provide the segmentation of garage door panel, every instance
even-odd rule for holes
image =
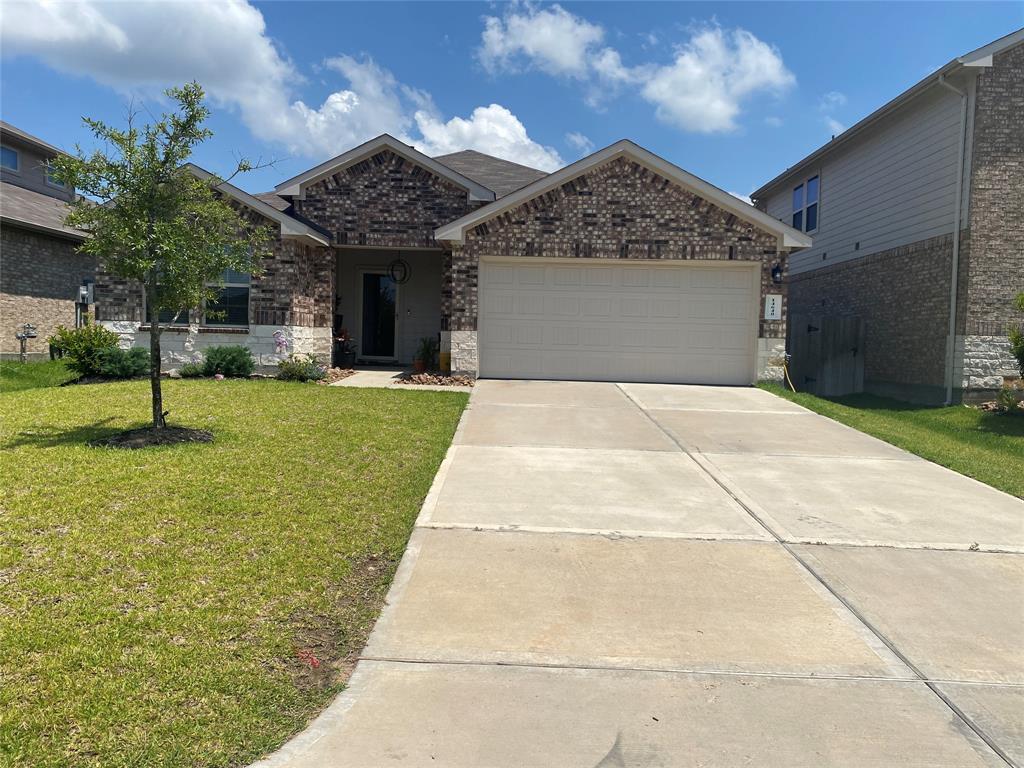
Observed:
[[[747,384],[752,381],[758,282],[754,269],[727,264],[709,266],[679,263],[594,263],[566,266],[559,264],[514,265],[485,261],[481,264],[480,349],[481,376],[516,378]]]

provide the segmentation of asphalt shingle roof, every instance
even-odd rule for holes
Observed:
[[[461,174],[490,189],[500,198],[548,175],[546,172],[495,157],[473,150],[466,150],[439,156],[433,159]]]
[[[62,200],[2,181],[0,185],[0,217],[5,223],[22,224],[34,229],[40,229],[84,240],[85,235],[82,231],[65,226],[64,219],[69,209],[69,204]]]

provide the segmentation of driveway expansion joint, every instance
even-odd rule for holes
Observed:
[[[617,384],[620,390],[646,417],[684,452],[692,458],[717,484],[781,545],[798,564],[840,603],[905,666],[1001,759],[1008,765],[1017,768],[1016,764],[993,739],[943,692],[883,633],[847,599],[835,589],[780,535],[770,526],[742,499],[719,473],[711,471],[687,446],[661,424],[627,391]]]

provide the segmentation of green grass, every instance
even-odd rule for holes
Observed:
[[[77,378],[77,374],[69,370],[61,359],[53,361],[21,363],[17,361],[0,361],[0,392],[9,392],[33,388],[57,386]]]
[[[241,766],[275,748],[307,723],[340,690],[342,674],[365,641],[437,467],[441,462],[467,398],[464,394],[341,388],[268,381],[168,381],[164,388],[170,423],[211,429],[216,442],[130,451],[87,447],[86,441],[146,423],[149,382],[129,382],[4,392],[0,403],[0,766]]]
[[[1024,418],[993,413],[963,406],[925,407],[886,398],[863,394],[827,399],[804,393],[794,393],[776,384],[761,383],[762,388],[819,413],[1013,495],[1024,498]]]

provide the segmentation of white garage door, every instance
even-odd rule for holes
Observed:
[[[484,260],[480,264],[480,375],[486,377],[723,384],[750,384],[754,379],[759,273],[756,265],[738,263],[569,261],[565,260]]]

